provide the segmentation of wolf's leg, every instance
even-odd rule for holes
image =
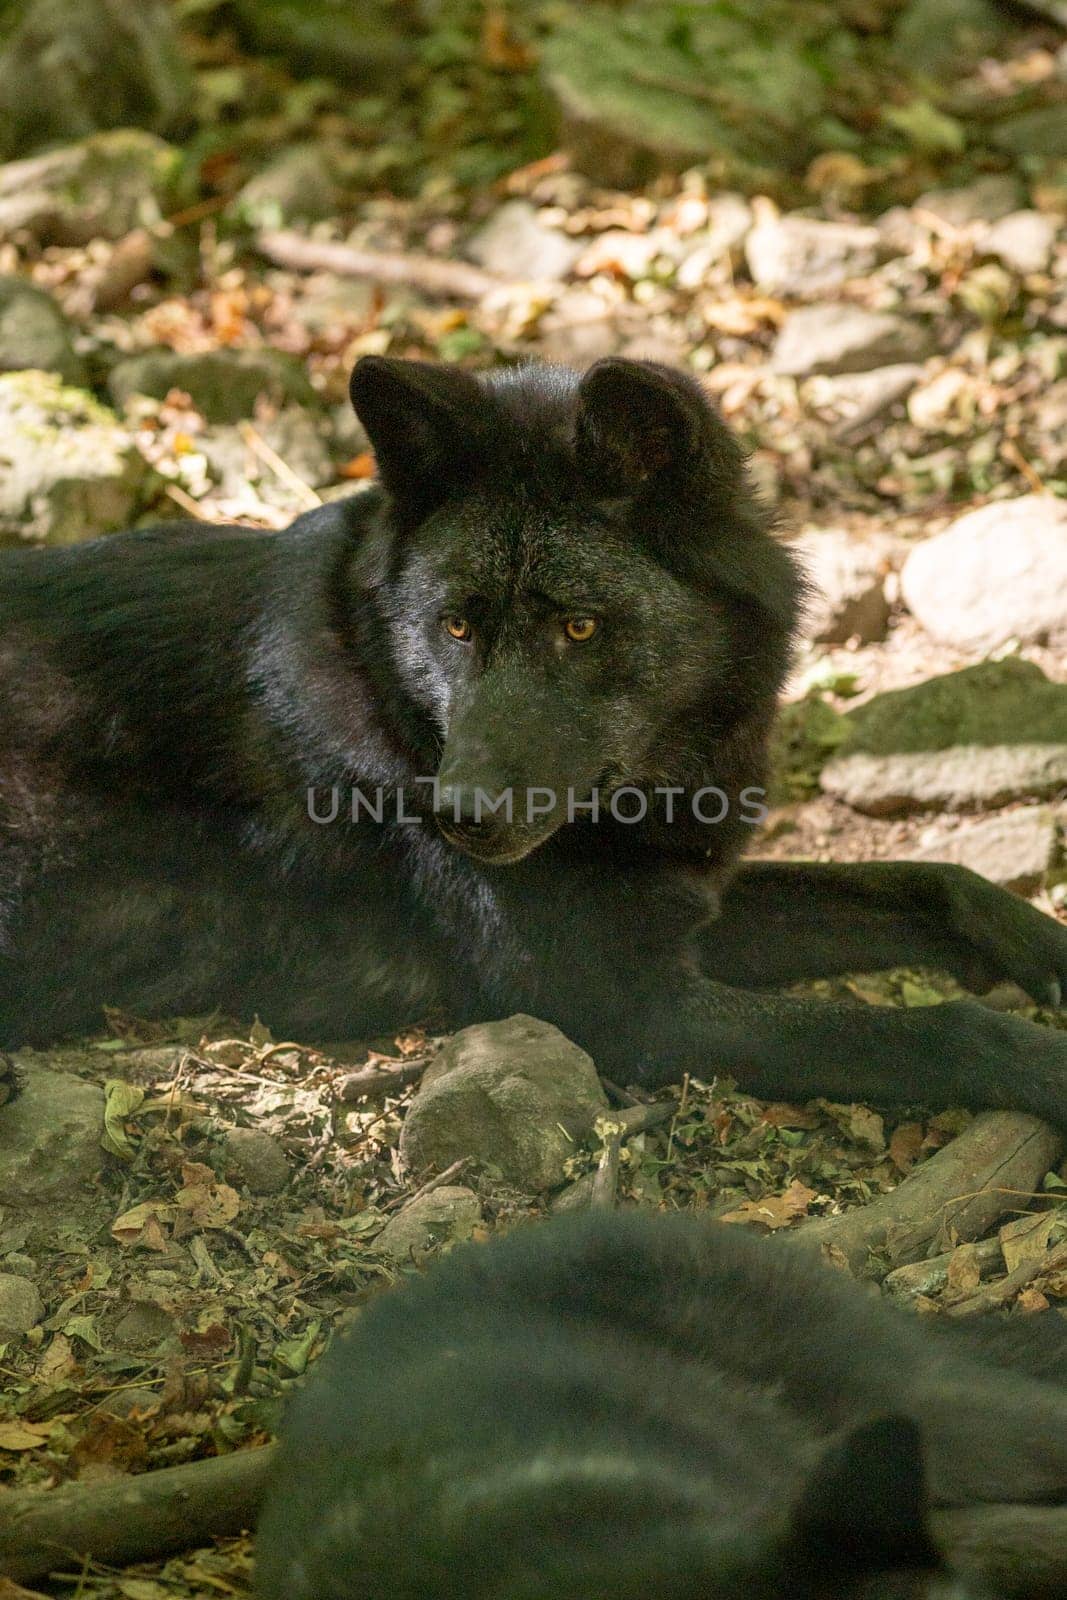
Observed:
[[[1059,1005],[1067,993],[1067,928],[971,871],[954,865],[898,862],[860,864],[755,862],[743,865],[723,897],[721,917],[700,934],[700,964],[709,977],[746,987],[766,987],[848,971],[869,971],[901,964],[924,964],[943,968],[979,992],[1002,979],[1014,980],[1040,1004]]]
[[[752,994],[695,976],[672,989],[662,985],[643,1010],[638,1062],[611,1064],[611,1038],[605,1035],[592,1050],[601,1070],[625,1080],[625,1065],[634,1065],[645,1082],[673,1081],[685,1071],[729,1074],[758,1095],[796,1100],[823,1094],[833,1098],[1022,1110],[1067,1127],[1067,1032],[1045,1027],[965,1001],[905,1009]]]

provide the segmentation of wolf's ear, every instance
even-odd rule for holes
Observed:
[[[683,375],[656,364],[620,358],[608,358],[594,363],[579,383],[575,446],[579,466],[609,493],[634,493],[665,473],[683,469],[698,457],[714,417],[695,383]],[[724,425],[717,425],[728,439]]]
[[[374,448],[380,479],[398,505],[409,514],[425,515],[444,498],[455,476],[472,453],[475,443],[475,421],[484,402],[483,392],[474,378],[462,370],[422,362],[367,356],[357,362],[350,381],[350,398]]]
[[[793,1543],[821,1567],[937,1567],[941,1561],[929,1531],[926,1478],[919,1427],[908,1417],[888,1414],[866,1422],[829,1447],[806,1486],[793,1515]]]

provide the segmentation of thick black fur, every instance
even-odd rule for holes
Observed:
[[[650,1082],[723,1069],[769,1095],[829,1094],[1024,1108],[1067,1124],[1067,1036],[965,1003],[908,1011],[816,1004],[750,992],[802,977],[905,961],[936,961],[978,987],[1005,976],[1057,1004],[1067,980],[1067,929],[962,869],[920,865],[742,867],[800,598],[800,577],[749,490],[737,444],[692,381],[660,367],[608,359],[583,376],[538,366],[477,378],[456,370],[368,357],[355,368],[352,396],[376,449],[382,482],[361,496],[308,513],[280,535],[181,524],[48,552],[0,552],[0,1046],[42,1041],[97,1026],[102,1002],[154,1015],[223,1009],[308,1038],[365,1034],[435,1013],[457,1023],[524,1010],[557,1022],[617,1078]],[[353,785],[395,817],[397,790],[418,823],[347,821]],[[605,814],[620,785],[651,798],[645,820],[629,826]],[[729,813],[717,826],[696,820],[689,801],[705,785],[724,791]],[[520,815],[475,818],[469,797],[512,789]],[[530,785],[555,789],[560,804],[530,821],[520,814]],[[564,812],[567,789],[580,805],[600,791],[601,820]],[[587,642],[569,640],[567,621],[597,622]]]
[[[1020,1375],[875,1299],[789,1242],[761,1243],[741,1231],[687,1217],[597,1214],[524,1228],[487,1246],[462,1246],[429,1272],[380,1297],[337,1339],[292,1405],[257,1540],[257,1588],[262,1600],[765,1600],[959,1600],[986,1593],[978,1579],[948,1572],[927,1527],[927,1506],[1067,1501],[1067,1328],[1057,1318],[1060,1385]]]

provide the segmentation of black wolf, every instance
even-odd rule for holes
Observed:
[[[91,1029],[104,1002],[145,1014],[255,1011],[290,1035],[360,1036],[436,1011],[456,1023],[525,1011],[553,1021],[591,1052],[606,1075],[649,1082],[725,1070],[766,1095],[892,1098],[1022,1108],[1067,1124],[1067,1036],[965,1002],[901,1012],[752,993],[804,977],[905,962],[936,963],[977,987],[1011,977],[1039,1001],[1059,1004],[1067,977],[1067,928],[972,874],[946,865],[737,865],[757,818],[775,702],[787,667],[802,582],[747,484],[740,450],[695,383],[665,368],[611,358],[584,374],[536,366],[476,377],[420,363],[366,358],[355,367],[351,396],[376,449],[381,481],[365,494],[307,513],[282,534],[181,524],[47,552],[0,553],[0,1045]]]
[[[291,1408],[257,1540],[257,1590],[263,1600],[762,1600],[960,1600],[987,1592],[948,1571],[929,1530],[926,1506],[1067,1501],[1067,1388],[1014,1372],[864,1293],[789,1241],[764,1244],[734,1229],[689,1218],[620,1213],[528,1226],[486,1246],[462,1246],[428,1273],[376,1299],[334,1343]],[[1063,1578],[1067,1555],[1033,1549],[1034,1568]],[[1012,1594],[1057,1594],[1056,1582],[1019,1577]],[[1060,1383],[1067,1342],[1059,1333]]]

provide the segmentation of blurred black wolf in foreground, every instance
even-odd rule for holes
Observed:
[[[1009,1371],[978,1349],[877,1302],[790,1242],[765,1244],[725,1225],[624,1212],[529,1226],[486,1246],[462,1246],[428,1273],[377,1299],[333,1345],[292,1407],[257,1538],[257,1588],[262,1600],[767,1600],[955,1600],[987,1593],[946,1572],[927,1527],[926,1505],[1067,1501],[1067,1388]],[[1023,1577],[1011,1593],[1055,1594],[1038,1579],[1031,1592]],[[1063,1382],[1067,1329],[1059,1324],[1059,1379]],[[1048,1572],[1049,1553],[1033,1549],[1034,1568]]]
[[[437,1010],[456,1023],[526,1011],[558,1023],[614,1077],[651,1082],[720,1069],[767,1095],[924,1099],[1026,1109],[1067,1124],[1067,1036],[963,1002],[901,1012],[753,994],[798,978],[904,962],[936,963],[977,987],[1011,977],[1039,1001],[1059,1004],[1067,977],[1067,928],[958,867],[742,864],[798,605],[799,578],[749,490],[737,444],[691,380],[659,367],[612,358],[584,374],[534,366],[476,378],[460,370],[368,357],[355,368],[351,394],[376,450],[382,481],[366,494],[307,513],[280,535],[182,524],[47,552],[0,553],[0,1043],[17,1044],[95,1027],[102,1002],[149,1014],[256,1011],[291,1036],[363,1035]]]

